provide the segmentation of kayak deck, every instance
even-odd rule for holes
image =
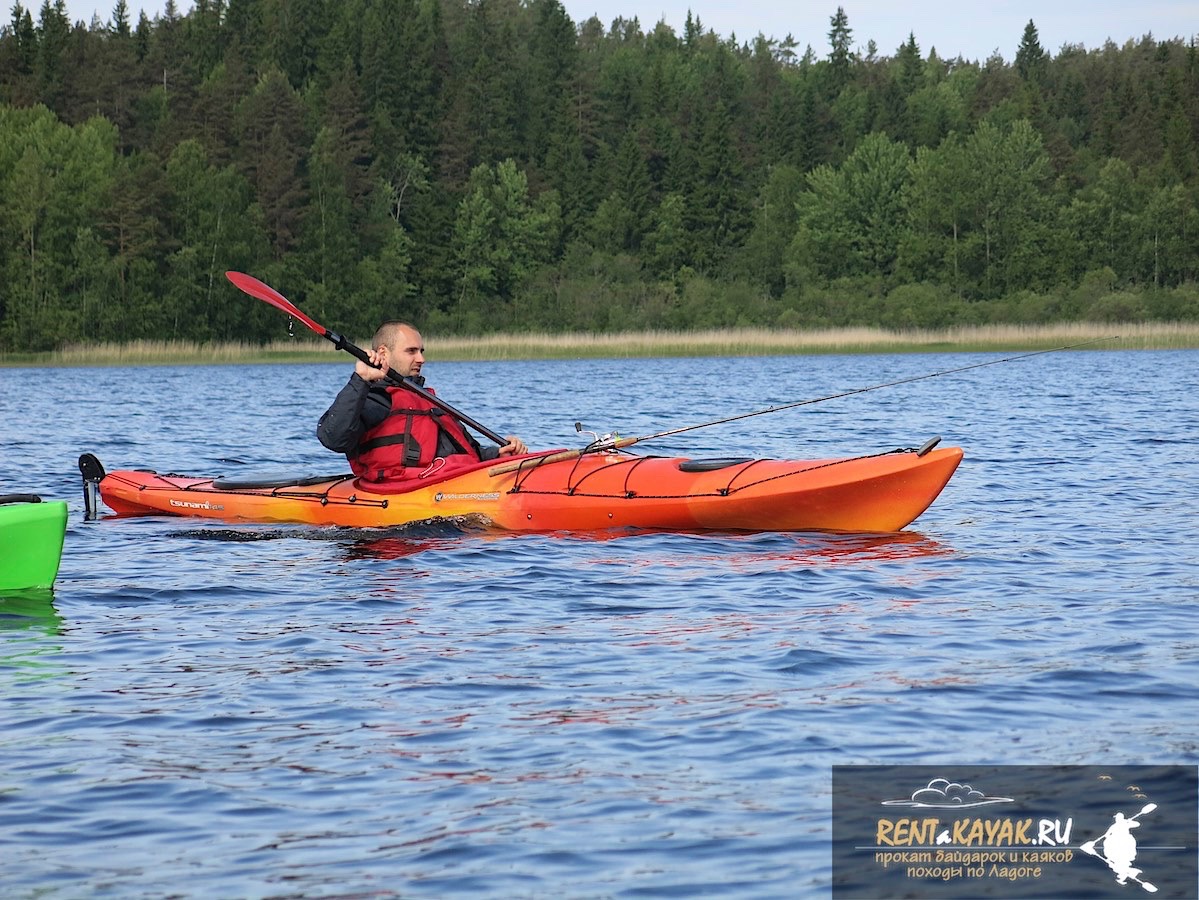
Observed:
[[[603,452],[546,461],[551,454],[535,454],[497,466],[494,461],[456,470],[444,477],[416,478],[384,486],[367,484],[351,475],[261,478],[206,478],[127,469],[106,473],[98,483],[102,500],[119,515],[176,515],[263,522],[288,522],[359,527],[387,527],[437,519],[482,518],[499,529],[533,531],[590,531],[617,528],[684,530],[888,532],[905,528],[935,500],[962,460],[962,449],[951,447],[924,452],[894,451],[847,458],[804,460],[739,459],[697,460]]]

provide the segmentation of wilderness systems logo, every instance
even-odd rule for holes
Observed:
[[[493,502],[499,500],[499,492],[468,493],[447,493],[437,492],[434,497],[435,502],[454,500],[488,501]]]
[[[1196,805],[1199,794],[1199,771],[1194,767],[1015,767],[837,766],[833,768],[833,898],[935,898],[1088,896],[1099,898],[1128,896],[1129,890],[1178,897],[1197,896]]]

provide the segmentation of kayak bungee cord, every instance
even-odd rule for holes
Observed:
[[[719,465],[717,469],[729,469],[728,478],[722,485],[716,481],[709,490],[683,493],[659,493],[630,489],[629,480],[639,467],[649,460],[660,458],[631,456],[614,461],[612,465],[625,467],[624,487],[620,490],[605,489],[587,490],[588,480],[612,476],[611,470],[592,469],[585,472],[578,472],[578,462],[567,477],[565,485],[559,488],[526,488],[525,483],[536,471],[536,467],[526,467],[518,473],[508,493],[513,494],[602,498],[617,500],[674,500],[699,497],[728,497],[772,482],[808,474],[821,469],[826,469],[908,452],[923,457],[927,452],[909,448],[843,458],[797,462],[793,468],[755,478],[752,471],[767,461],[760,459],[744,459],[730,460],[727,465]],[[929,450],[940,438],[935,438],[925,445]]]
[[[767,414],[796,408],[890,387],[1051,353],[1075,349],[1097,343],[1116,340],[1118,336],[1093,339],[1069,345],[1019,354],[873,385],[844,391],[820,397],[792,402],[696,424],[666,430],[643,436],[622,438],[615,434],[599,437],[580,450],[559,451],[545,456],[533,456],[494,467],[487,471],[494,476],[593,453],[612,451],[648,441]],[[576,431],[582,427],[576,423]]]

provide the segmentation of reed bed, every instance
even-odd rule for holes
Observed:
[[[719,356],[1020,350],[1038,350],[1085,343],[1092,349],[1199,349],[1199,322],[1105,324],[1081,322],[1049,325],[996,325],[966,326],[937,330],[890,330],[862,327],[813,330],[749,328],[679,332],[658,331],[596,334],[500,334],[478,337],[426,336],[428,356],[437,360],[479,361],[539,359]],[[236,342],[204,343],[185,341],[133,341],[125,343],[77,344],[46,353],[0,353],[0,365],[95,366],[262,363],[281,362],[348,362],[330,342],[303,338],[260,345]]]
[[[344,361],[345,357],[329,342],[305,339],[276,341],[263,345],[240,342],[150,341],[140,340],[123,343],[71,344],[45,354],[24,354],[28,361],[67,366],[106,366],[195,364],[228,364],[274,362]],[[0,354],[0,363],[7,360]]]
[[[1056,325],[995,325],[955,327],[947,329],[891,331],[877,328],[857,327],[818,330],[748,328],[686,332],[647,332],[600,334],[508,334],[469,338],[426,339],[431,355],[441,359],[479,360],[680,356],[736,356],[841,353],[975,351],[1005,349],[1038,350],[1092,341],[1098,349],[1178,349],[1199,348],[1199,323],[1142,323],[1111,325],[1092,323],[1064,323]]]

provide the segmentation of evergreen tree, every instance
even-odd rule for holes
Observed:
[[[1030,19],[1025,28],[1015,58],[1015,67],[1021,79],[1040,85],[1044,84],[1047,68],[1047,57],[1039,41],[1039,35],[1034,22]]]
[[[153,283],[161,262],[173,247],[161,215],[167,207],[166,177],[162,162],[153,154],[135,153],[117,160],[111,197],[99,216],[99,233],[110,264],[93,266],[83,277],[87,283],[82,286],[89,299],[89,314],[95,339],[107,341],[127,340],[130,336],[155,337],[154,330],[146,328],[146,321],[152,322],[158,317],[148,309],[158,301]]]
[[[732,138],[733,126],[730,113],[722,102],[717,101],[713,108],[701,115],[700,143],[696,152],[694,186],[688,198],[686,225],[693,235],[694,247],[693,266],[701,272],[715,274],[722,263],[742,242],[748,226],[748,207],[744,194],[743,175]]]
[[[255,323],[261,320],[261,304],[251,304],[227,289],[223,273],[228,270],[259,270],[266,260],[266,226],[255,208],[249,183],[231,167],[213,168],[198,140],[182,141],[167,164],[166,229],[178,242],[166,258],[166,270],[160,290],[161,301],[148,311],[150,333],[173,339],[243,341],[256,332]]]
[[[275,258],[280,261],[295,248],[306,199],[303,160],[307,156],[304,108],[282,71],[272,68],[262,76],[252,93],[239,104],[236,115],[239,132],[239,163],[253,185],[268,228]]]
[[[7,103],[16,106],[29,106],[36,102],[37,94],[35,79],[38,54],[38,36],[31,13],[18,2],[13,5],[11,13],[11,24],[6,32],[0,29],[0,103]]]
[[[293,88],[301,91],[316,77],[320,56],[319,48],[336,5],[335,0],[287,0],[286,3],[270,4],[264,25],[267,39],[265,62],[275,65],[284,72]]]
[[[839,6],[836,13],[830,19],[830,29],[828,36],[830,47],[828,63],[829,98],[835,97],[850,80],[853,60],[852,47],[852,30],[849,26],[848,19],[843,7]]]
[[[752,227],[738,261],[738,268],[750,282],[763,288],[776,298],[781,296],[785,287],[784,261],[787,249],[794,238],[798,225],[798,202],[804,187],[804,174],[795,166],[782,165],[772,168],[754,206]]]
[[[574,26],[559,0],[533,0],[533,30],[529,40],[528,123],[525,157],[535,164],[543,163],[547,154],[551,135],[561,130],[565,124],[558,120],[570,117],[569,99],[577,95],[578,53]]]
[[[67,102],[68,58],[71,26],[66,13],[65,0],[43,0],[37,31],[37,54],[34,72],[39,100],[51,109],[62,109]]]
[[[544,166],[544,178],[550,190],[554,191],[559,199],[561,211],[561,239],[567,243],[576,236],[591,205],[587,161],[583,152],[581,136],[573,118],[567,113],[554,118],[554,131],[549,134]],[[569,99],[563,99],[563,104],[569,104]]]
[[[307,169],[309,186],[308,205],[303,216],[297,255],[304,264],[305,295],[310,298],[318,319],[346,323],[341,327],[348,327],[353,314],[354,275],[360,253],[347,183],[341,138],[329,126],[319,129],[310,152]],[[370,323],[353,323],[371,328]]]

